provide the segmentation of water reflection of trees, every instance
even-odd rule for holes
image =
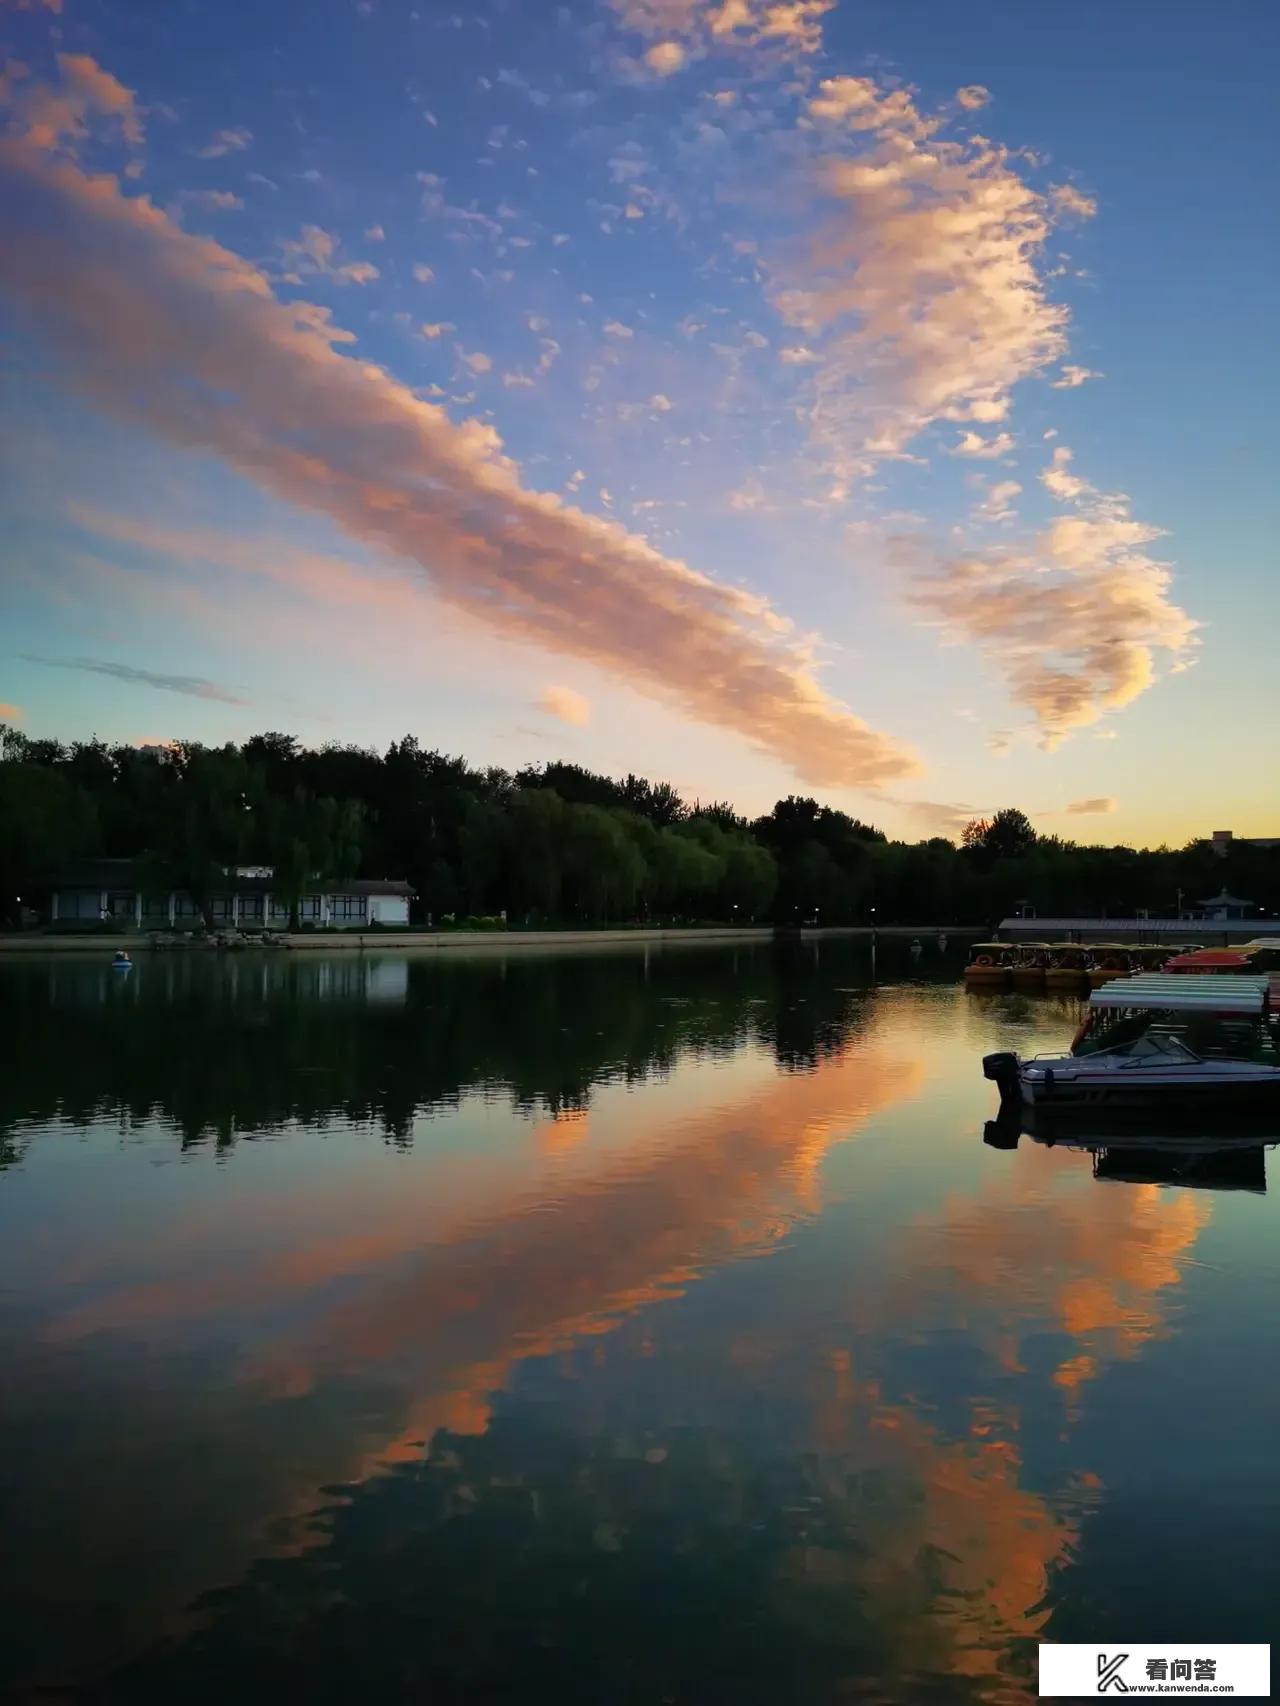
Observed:
[[[338,1119],[371,1124],[397,1144],[410,1145],[416,1119],[475,1091],[506,1095],[516,1107],[559,1113],[586,1106],[592,1086],[604,1080],[636,1081],[669,1070],[683,1052],[729,1053],[750,1041],[769,1047],[785,1069],[804,1069],[838,1049],[856,1023],[868,955],[861,944],[845,944],[850,984],[833,988],[830,943],[821,966],[811,949],[800,944],[703,951],[483,956],[474,958],[247,956],[214,962],[187,956],[149,959],[126,978],[99,962],[48,961],[4,967],[12,1048],[0,1092],[0,1133],[12,1159],[21,1125],[58,1118],[80,1124],[105,1118],[172,1121],[186,1146],[209,1140],[226,1149],[243,1136]]]
[[[831,1488],[815,1461],[787,1453],[763,1462],[733,1430],[686,1428],[662,1443],[617,1441],[523,1420],[498,1420],[481,1436],[438,1434],[429,1458],[349,1489],[320,1519],[327,1544],[292,1558],[258,1563],[242,1584],[208,1599],[205,1630],[120,1676],[109,1698],[221,1699],[241,1691],[247,1678],[261,1698],[511,1701],[605,1700],[621,1703],[824,1700],[843,1677],[885,1678],[902,1662],[900,1626],[881,1601],[850,1594],[849,1574],[862,1574],[898,1504],[870,1484]],[[795,1568],[801,1551],[829,1567]]]

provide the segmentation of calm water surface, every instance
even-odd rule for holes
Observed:
[[[122,978],[101,958],[0,962],[5,1060],[0,1091],[0,1691],[40,1700],[362,1700],[674,1703],[1019,1702],[1033,1697],[1036,1640],[1270,1639],[1277,1595],[1280,1260],[1262,1150],[1227,1190],[1152,1183],[1141,1166],[1023,1140],[1012,1152],[982,1142],[994,1101],[978,1061],[991,1048],[1053,1048],[1072,1034],[1072,1003],[964,995],[943,955],[830,941],[789,946],[451,957],[152,957]]]

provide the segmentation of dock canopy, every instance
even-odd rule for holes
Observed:
[[[1203,949],[1198,951],[1186,953],[1169,960],[1167,968],[1170,972],[1183,973],[1192,973],[1201,968],[1206,971],[1245,970],[1249,965],[1249,958],[1244,953],[1229,949]]]
[[[1090,994],[1089,1005],[1094,1011],[1106,1009],[1200,1012],[1216,1014],[1263,1015],[1267,1009],[1271,981],[1265,976],[1204,976],[1152,973],[1112,981]]]

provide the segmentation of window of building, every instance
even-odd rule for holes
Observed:
[[[339,894],[331,897],[331,917],[334,923],[342,923],[356,921],[364,921],[366,915],[365,908],[365,897],[361,895],[347,895]]]
[[[262,894],[252,894],[239,896],[239,917],[241,922],[256,923],[261,923],[263,918],[264,898]]]
[[[301,898],[299,910],[299,917],[301,922],[319,922],[321,915],[321,906],[320,897],[316,895],[307,895]]]
[[[59,919],[88,919],[97,920],[100,916],[102,904],[101,891],[60,891],[58,899]]]

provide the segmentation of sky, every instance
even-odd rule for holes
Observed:
[[[1177,843],[1217,828],[1277,833],[1273,432],[1277,224],[1263,188],[1276,166],[1275,10],[1253,2],[1044,8],[1016,0],[525,0],[350,0],[144,7],[107,0],[0,0],[0,372],[1,718],[60,739],[239,741],[262,729],[381,747],[402,735],[508,769],[552,759],[646,775],[753,813],[799,790],[916,840],[1016,803],[1045,831],[1093,842]]]

